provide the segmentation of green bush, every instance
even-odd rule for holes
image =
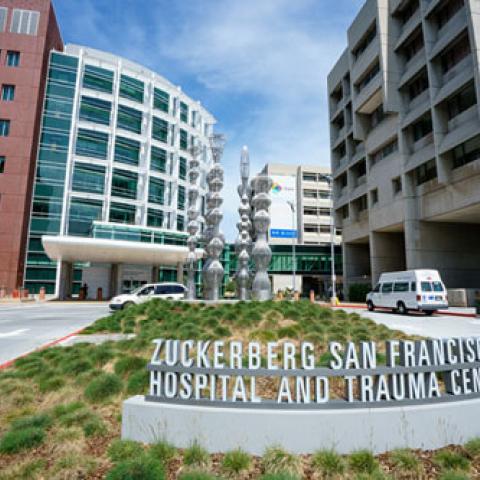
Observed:
[[[164,441],[159,441],[151,446],[149,450],[149,455],[156,459],[160,461],[165,465],[169,463],[175,456],[177,452],[176,448],[168,442]]]
[[[370,451],[366,450],[360,450],[352,453],[349,457],[349,466],[351,470],[355,473],[362,474],[360,473],[372,474],[377,471],[379,466],[378,462],[374,456]]]
[[[26,416],[17,419],[12,422],[11,427],[12,431],[13,429],[17,430],[20,429],[33,428],[31,427],[45,429],[50,427],[52,423],[52,418],[47,414],[38,414],[36,415]]]
[[[61,367],[63,373],[70,376],[76,376],[82,373],[90,371],[93,367],[93,363],[87,359],[77,358],[72,358],[64,363]]]
[[[122,358],[115,363],[114,370],[117,375],[125,375],[132,372],[139,370],[146,370],[147,361],[139,357],[131,356],[127,356]]]
[[[265,473],[280,474],[301,475],[302,470],[301,461],[299,457],[286,451],[279,447],[271,447],[266,450],[262,459],[262,466]]]
[[[398,450],[394,450],[391,454],[391,459],[394,467],[394,471],[400,475],[418,476],[422,470],[422,465],[420,461],[413,452],[407,449],[400,449]]]
[[[141,455],[138,457],[124,460],[115,465],[108,473],[106,476],[106,480],[166,480],[165,472],[161,462],[145,455]]]
[[[147,389],[149,385],[149,372],[145,370],[135,372],[129,376],[127,383],[127,393],[131,395],[139,394],[143,394]]]
[[[91,419],[86,420],[82,427],[86,437],[97,437],[105,435],[107,432],[107,428],[105,424],[101,419],[101,418],[95,415],[90,418]]]
[[[464,446],[465,449],[468,454],[469,455],[474,458],[480,456],[480,438],[474,438],[467,442]]]
[[[287,473],[277,473],[275,474],[267,474],[260,477],[260,480],[300,480],[300,477],[296,475],[292,475]]]
[[[108,455],[114,464],[122,461],[134,459],[143,455],[144,454],[144,450],[141,444],[137,442],[129,440],[125,440],[115,439],[111,444],[108,449]]]
[[[0,453],[7,454],[15,453],[35,447],[41,444],[45,437],[45,432],[42,428],[36,427],[31,427],[22,429],[8,431],[0,440]]]
[[[186,472],[180,475],[178,480],[214,480],[218,477],[216,477],[206,472],[198,471],[189,471],[191,472]]]
[[[346,468],[344,459],[342,457],[332,450],[322,450],[315,453],[312,457],[312,465],[314,469],[321,477],[326,479],[330,478],[334,478],[343,474]]]
[[[433,457],[433,462],[443,470],[460,470],[465,471],[469,470],[470,466],[470,461],[464,456],[460,454],[453,451],[447,450],[443,450],[435,453]]]
[[[114,357],[114,353],[111,346],[107,344],[99,346],[92,351],[91,356],[91,360],[97,365],[101,366],[105,364]]]
[[[357,283],[349,285],[348,296],[349,301],[356,302],[360,302],[364,303],[366,300],[366,296],[371,290],[371,286],[368,284],[362,284]]]
[[[65,404],[61,404],[54,407],[52,411],[52,414],[54,418],[58,419],[77,410],[81,409],[85,407],[84,403],[79,401],[76,401]]]
[[[65,385],[65,380],[61,376],[57,375],[50,377],[46,377],[39,379],[38,383],[39,389],[41,393],[45,393],[58,390]]]
[[[238,449],[226,453],[222,461],[221,467],[224,472],[229,475],[233,475],[238,474],[249,469],[251,462],[250,456],[247,453],[240,449]]]
[[[88,400],[93,403],[102,402],[115,395],[121,392],[123,387],[123,382],[117,375],[105,373],[99,376],[90,382],[85,389],[84,394],[87,399]]]
[[[467,475],[461,472],[455,471],[446,471],[440,475],[439,480],[470,480],[470,476]]]
[[[191,446],[184,450],[184,464],[190,467],[199,468],[205,468],[209,466],[210,462],[210,456],[208,452],[196,442],[191,445]]]

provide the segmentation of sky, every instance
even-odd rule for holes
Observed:
[[[346,30],[365,0],[80,0],[53,0],[64,42],[84,45],[113,53],[148,67],[182,88],[186,94],[202,103],[217,119],[215,130],[226,135],[227,141],[222,161],[225,171],[223,230],[229,242],[236,237],[237,210],[239,201],[236,188],[239,182],[239,162],[242,145],[249,146],[252,175],[256,173],[268,162],[329,166],[329,131],[326,86],[327,75],[346,46]]]

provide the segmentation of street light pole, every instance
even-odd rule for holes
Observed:
[[[292,213],[292,226],[295,232],[295,234],[292,238],[292,259],[293,289],[293,293],[295,296],[296,288],[296,240],[297,230],[295,227],[295,206],[293,202],[291,201],[287,201]]]

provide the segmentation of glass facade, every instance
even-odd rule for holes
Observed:
[[[187,170],[187,162],[186,158],[182,157],[180,157],[179,162],[179,178],[183,180],[186,180]]]
[[[110,102],[92,97],[82,96],[80,108],[80,112],[79,116],[80,120],[82,120],[97,123],[103,125],[110,125],[110,120],[111,110],[112,106]]]
[[[151,146],[151,159],[150,168],[155,171],[166,173],[167,156],[167,152],[160,148]]]
[[[108,134],[79,128],[76,141],[76,154],[82,156],[91,157],[101,159],[107,159],[108,144],[109,138]]]
[[[85,65],[83,80],[83,87],[101,92],[109,93],[113,93],[113,81],[114,75],[112,71],[106,69],[91,65]]]
[[[102,201],[76,198],[72,198],[69,211],[68,232],[69,235],[91,236],[92,230],[92,225],[94,220],[101,220],[102,216],[102,209],[103,205]]]
[[[154,108],[162,111],[166,113],[170,112],[169,111],[169,94],[166,92],[158,88],[154,88]]]
[[[118,105],[117,127],[135,133],[140,134],[142,130],[142,112],[129,107],[122,105]]]
[[[135,224],[135,207],[131,205],[124,204],[118,203],[112,203],[110,207],[109,218],[109,222],[128,224]]]
[[[97,165],[77,162],[74,167],[72,183],[72,190],[78,192],[85,192],[89,193],[102,194],[104,193],[105,176],[105,167]]]
[[[151,177],[149,184],[149,191],[148,202],[160,205],[164,205],[165,201],[165,180],[161,179]]]
[[[119,93],[120,97],[135,101],[139,103],[143,103],[144,99],[144,82],[141,81],[126,75],[121,74],[120,87]]]
[[[133,165],[138,165],[139,160],[140,148],[140,142],[123,137],[117,136],[115,144],[114,161],[117,162]]]
[[[137,195],[138,174],[127,170],[114,169],[112,177],[111,194],[113,196],[130,199],[136,199]]]
[[[156,117],[153,117],[152,136],[154,139],[162,142],[166,143],[168,139],[168,122],[164,120],[160,119]]]

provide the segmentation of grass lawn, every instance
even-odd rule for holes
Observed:
[[[70,479],[101,478],[129,480],[167,479],[194,480],[217,478],[280,480],[335,478],[369,479],[394,478],[438,478],[445,479],[480,478],[480,440],[474,440],[464,446],[452,447],[435,452],[397,451],[375,457],[369,451],[361,451],[349,456],[341,456],[329,451],[318,452],[314,455],[296,456],[273,446],[261,457],[251,457],[240,450],[211,456],[198,444],[181,451],[165,443],[149,446],[119,440],[121,423],[121,405],[123,400],[131,395],[147,393],[148,381],[146,367],[153,350],[152,340],[156,338],[280,341],[289,340],[296,342],[302,340],[314,342],[321,353],[319,365],[327,365],[330,359],[326,350],[328,341],[377,341],[379,363],[384,362],[383,343],[387,338],[407,339],[406,335],[352,314],[320,307],[306,302],[257,302],[210,306],[177,302],[152,301],[117,313],[99,320],[83,333],[136,333],[135,339],[98,345],[83,343],[68,347],[53,347],[33,353],[15,362],[14,366],[0,373],[0,479]]]

